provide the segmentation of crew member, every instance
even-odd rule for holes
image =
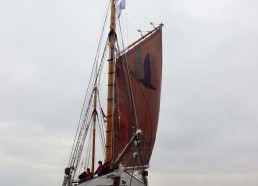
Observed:
[[[89,167],[88,169],[87,167],[87,171],[82,172],[78,177],[80,181],[78,182],[80,183],[93,178],[92,172],[91,174]]]
[[[99,161],[98,163],[99,165],[97,169],[94,174],[98,174],[98,176],[103,175],[102,170],[103,168],[102,161]]]
[[[87,168],[86,176],[86,180],[88,180],[93,178],[93,176],[89,168]]]
[[[86,171],[85,171],[81,173],[78,177],[80,181],[81,182],[86,179],[86,173],[87,175]]]

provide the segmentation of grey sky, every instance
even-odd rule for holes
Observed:
[[[258,2],[254,0],[173,0],[145,1],[127,0],[128,31],[134,32],[133,37],[140,36],[136,29],[151,30],[148,19],[158,24],[162,21],[165,25],[163,35],[163,76],[160,121],[155,148],[151,161],[149,180],[151,186],[167,185],[188,186],[255,186],[258,182],[258,98],[258,53]],[[94,57],[103,17],[105,5],[105,1],[31,0],[0,0],[0,140],[0,184],[8,186],[61,185],[64,171],[68,161],[90,70]]]

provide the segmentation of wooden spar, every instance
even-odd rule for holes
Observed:
[[[132,137],[125,147],[115,161],[114,160],[113,167],[111,167],[111,169],[117,165],[118,164],[119,164],[122,159],[130,149],[130,148],[136,140],[136,142],[138,141],[139,143],[139,138],[142,134],[142,131],[140,130],[138,130]]]
[[[140,38],[131,44],[120,53],[123,54],[131,48],[143,40],[148,37],[156,31],[164,26],[162,23],[157,27],[153,29],[153,30],[148,32],[148,33],[144,35]]]
[[[107,117],[106,136],[106,140],[105,153],[106,157],[105,158],[105,162],[109,162],[108,163],[112,161],[112,138],[113,120],[114,100],[114,92],[115,62],[114,56],[115,52],[115,48],[116,36],[115,32],[116,24],[115,5],[114,0],[111,0],[111,11],[110,24],[109,43],[109,52],[108,79],[108,89],[107,108]]]
[[[92,142],[92,161],[91,170],[92,174],[94,174],[94,170],[95,156],[95,140],[96,136],[95,138],[96,134],[96,119],[97,113],[96,109],[97,105],[97,87],[95,87],[94,90],[94,103],[93,118],[93,134],[92,139],[93,137]]]
[[[125,155],[129,150],[130,148],[133,144],[136,138],[136,136],[135,134],[127,144],[121,153],[114,162],[114,166],[115,166],[120,163],[120,162]]]

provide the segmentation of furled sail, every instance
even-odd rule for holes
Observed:
[[[162,69],[162,29],[160,26],[151,34],[127,52],[119,57],[116,64],[116,82],[115,86],[114,133],[113,145],[114,149],[114,160],[124,148],[133,135],[134,132],[138,129],[142,130],[143,134],[140,140],[140,144],[139,148],[132,146],[121,162],[127,166],[148,165],[151,156],[155,141],[159,115]],[[139,157],[133,158],[133,153],[138,152]]]

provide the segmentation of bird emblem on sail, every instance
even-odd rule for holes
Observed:
[[[143,65],[143,69],[142,68],[141,57],[141,53],[140,49],[138,49],[135,54],[134,58],[135,68],[133,73],[131,70],[131,74],[138,80],[136,81],[140,82],[144,87],[155,90],[157,89],[152,85],[151,80],[151,65],[150,54],[148,53],[146,54]],[[142,72],[143,70],[143,75],[142,76]]]

